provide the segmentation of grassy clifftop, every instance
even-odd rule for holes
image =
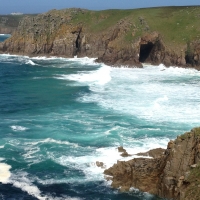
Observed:
[[[172,7],[150,8],[137,9],[127,10],[110,10],[96,11],[82,10],[82,12],[73,12],[69,9],[60,11],[54,10],[48,12],[51,13],[56,14],[56,13],[64,15],[69,14],[69,10],[72,18],[72,23],[78,24],[83,23],[91,33],[97,33],[102,32],[118,23],[127,23],[127,29],[124,35],[125,42],[130,42],[140,36],[146,32],[151,32],[155,31],[161,34],[164,42],[176,45],[184,44],[191,41],[195,40],[200,39],[200,6],[193,6],[189,7]],[[0,27],[12,27],[16,28],[18,25],[20,20],[27,16],[36,16],[34,15],[0,15]]]
[[[129,27],[125,35],[125,41],[129,42],[133,40],[142,34],[142,33],[156,31],[162,35],[163,39],[166,43],[179,44],[184,44],[193,40],[200,39],[200,6],[194,7],[172,7],[150,8],[130,10],[115,10],[95,11],[79,12],[73,19],[73,23],[82,23],[87,24],[88,29],[93,33],[97,33],[105,30],[113,26],[122,19],[122,24],[125,21],[129,23]]]
[[[34,15],[0,15],[0,33],[6,33],[7,30],[10,33],[14,31],[18,26],[20,21],[25,17],[30,16],[36,16]]]
[[[194,6],[192,7],[169,7],[122,10],[114,10],[92,11],[83,9],[71,8],[73,9],[54,10],[32,17],[24,17],[19,24],[17,29],[10,39],[6,40],[4,44],[0,44],[0,51],[11,53],[21,53],[30,55],[35,54],[46,54],[63,56],[68,57],[78,56],[99,57],[98,61],[111,65],[141,66],[141,63],[145,62],[153,64],[158,64],[163,63],[167,66],[186,66],[200,67],[200,6]],[[17,18],[23,16],[15,16],[17,22]],[[12,23],[10,18],[10,27]]]

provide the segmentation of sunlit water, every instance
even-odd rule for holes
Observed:
[[[94,59],[82,58],[75,58],[71,59],[38,57],[32,58],[20,56],[0,55],[0,177],[0,199],[48,199],[123,200],[132,200],[157,199],[151,195],[134,190],[127,193],[121,193],[111,188],[110,183],[104,179],[103,170],[96,166],[96,161],[101,161],[108,167],[122,159],[117,150],[117,146],[123,146],[131,155],[154,148],[161,147],[165,148],[169,140],[186,131],[200,124],[200,72],[193,69],[166,68],[162,65],[158,66],[148,66],[142,69],[134,68],[112,68],[103,64],[95,64]]]

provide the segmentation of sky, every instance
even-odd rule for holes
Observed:
[[[171,6],[200,5],[200,1],[198,0],[167,0],[169,1],[163,0],[0,0],[0,14],[9,14],[13,12],[32,13],[39,13],[46,12],[53,9],[75,8],[83,8],[93,10],[118,9],[128,9],[141,8],[148,7]]]

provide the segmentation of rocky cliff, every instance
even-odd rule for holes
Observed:
[[[160,150],[161,154],[157,154],[150,152],[150,155],[157,155],[152,158],[136,158],[129,161],[118,161],[115,165],[108,169],[103,172],[107,175],[112,176],[112,186],[115,188],[120,188],[121,191],[127,191],[130,187],[134,187],[146,192],[154,194],[164,198],[180,200],[199,200],[200,194],[200,128],[194,128],[189,132],[177,137],[177,139],[169,142],[167,148],[164,152]]]
[[[2,27],[4,26],[0,27],[0,34],[13,34],[11,33],[15,31],[15,28],[11,27]]]
[[[11,38],[0,44],[0,52],[14,53],[29,55],[42,55],[72,57],[76,55],[79,57],[89,56],[87,57],[97,57],[99,62],[103,62],[110,65],[142,66],[141,63],[145,62],[153,64],[158,64],[163,63],[167,66],[173,65],[180,66],[187,66],[200,67],[200,40],[199,19],[200,7],[167,7],[165,8],[158,8],[131,10],[119,10],[93,11],[78,9],[53,10],[43,14],[33,17],[24,17],[19,24],[18,28],[13,34]]]
[[[28,16],[31,17],[36,16],[34,15],[0,15],[0,34],[12,34],[17,28],[19,24],[19,23],[23,18]]]

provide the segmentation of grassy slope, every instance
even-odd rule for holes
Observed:
[[[200,195],[200,163],[198,166],[190,171],[190,174],[188,180],[190,183],[191,184],[187,187],[186,191],[186,195],[187,199],[191,199],[191,200],[195,199],[193,200],[199,199]],[[191,198],[191,196],[193,197],[195,198]]]
[[[124,39],[125,42],[129,43],[142,34],[146,32],[150,32],[155,31],[159,32],[162,36],[163,40],[166,44],[170,44],[171,49],[179,45],[184,45],[188,42],[193,40],[200,39],[200,5],[195,7],[171,7],[151,8],[131,10],[116,10],[94,11],[90,11],[83,13],[85,14],[80,13],[73,18],[73,23],[82,23],[86,24],[90,32],[95,33],[102,32],[109,28],[113,26],[122,19],[130,21],[132,25],[128,32],[125,34]],[[145,23],[141,24],[139,18],[143,18]],[[145,30],[145,27],[149,27],[149,30]]]
[[[84,10],[81,12],[77,12],[73,9],[65,9],[60,11],[56,10],[49,11],[49,13],[60,16],[63,15],[72,17],[72,24],[78,24],[80,23],[85,24],[84,28],[90,33],[96,34],[98,39],[98,33],[109,32],[109,29],[115,26],[119,21],[123,21],[122,24],[127,22],[128,26],[127,30],[120,39],[120,43],[116,41],[116,45],[125,45],[129,44],[139,37],[147,32],[151,32],[155,31],[161,34],[163,41],[168,49],[181,52],[180,51],[186,47],[187,43],[194,40],[200,40],[200,6],[190,7],[169,7],[153,8],[149,8],[130,10],[112,10],[94,11]],[[14,16],[10,15],[4,16],[0,15],[0,26],[9,27],[16,27],[21,19],[27,15]],[[2,19],[5,17],[9,18],[6,23],[2,23]],[[141,24],[141,19],[144,21]]]
[[[29,16],[36,16],[34,15],[0,15],[0,26],[5,27],[11,27],[15,28],[18,26],[20,19],[21,21],[24,17]]]

